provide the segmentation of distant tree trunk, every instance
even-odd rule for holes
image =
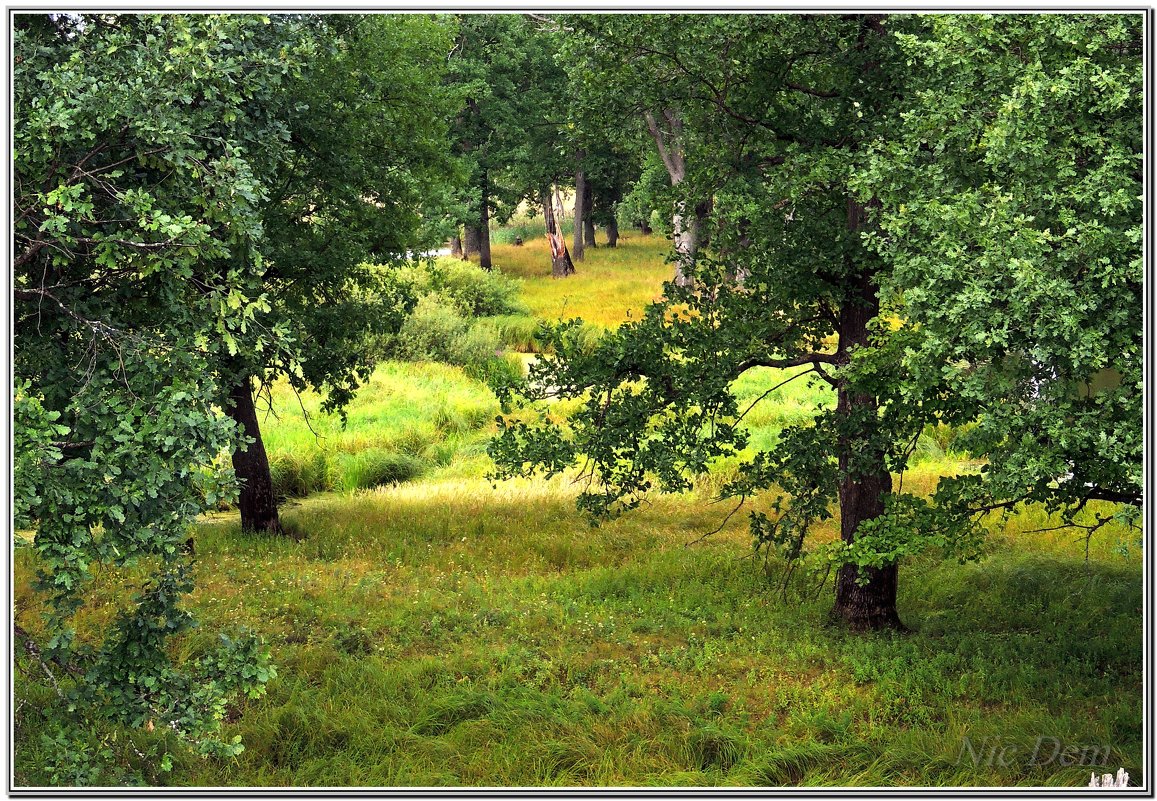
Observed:
[[[554,209],[552,192],[549,187],[543,187],[540,192],[548,238],[550,242],[552,261],[552,276],[556,278],[564,278],[574,273],[575,268],[566,247],[565,239],[560,226],[557,221]]]
[[[649,111],[644,112],[645,121],[668,173],[672,187],[678,187],[686,179],[686,162],[681,144],[682,124],[681,116],[676,109],[662,109],[662,116],[667,127],[665,131]],[[699,219],[695,214],[687,215],[686,201],[682,200],[676,202],[672,218],[672,228],[676,255],[674,280],[677,286],[687,286],[693,283],[693,269],[699,245]]]
[[[489,186],[487,173],[483,170],[482,177],[480,212],[479,242],[480,266],[485,270],[489,271],[492,267],[490,241],[489,218]]]
[[[242,530],[248,532],[282,533],[269,463],[261,434],[251,386],[251,378],[247,376],[230,389],[230,404],[225,411],[240,427],[246,437],[254,440],[245,450],[237,449],[232,453],[232,464],[240,485],[239,506]]]
[[[580,167],[575,174],[575,195],[573,241],[572,252],[574,261],[583,261],[585,254],[585,246],[583,226],[586,210],[587,183],[584,171]]]
[[[650,235],[653,231],[647,218],[643,218],[645,219],[638,221],[638,227],[642,235]]]
[[[617,242],[619,235],[617,223],[616,219],[612,215],[609,219],[605,226],[607,238],[607,247],[612,248],[617,247]]]
[[[837,414],[851,426],[862,426],[865,430],[840,435],[837,445],[841,539],[848,544],[853,543],[862,524],[883,514],[886,498],[892,491],[892,480],[882,451],[868,444],[873,440],[870,428],[877,417],[879,400],[870,392],[855,392],[842,378],[837,388]],[[856,630],[903,628],[896,607],[898,564],[894,562],[878,568],[861,568],[855,565],[842,565],[837,576],[834,617]],[[849,279],[856,282],[855,292],[843,302],[839,311],[839,337],[836,356],[838,364],[847,364],[852,350],[869,344],[869,323],[880,311],[878,292],[872,273],[867,267],[861,267],[860,274]],[[848,226],[858,231],[866,217],[863,206],[848,198]],[[867,583],[859,584],[862,569]]]
[[[460,234],[455,234],[452,238],[450,242],[451,255],[460,259],[464,259],[462,238]]]
[[[597,244],[595,238],[595,227],[593,217],[593,188],[591,182],[588,180],[584,182],[584,189],[583,206],[584,214],[582,219],[583,223],[583,234],[585,247],[592,248],[596,248]],[[579,219],[576,214],[576,221]]]
[[[464,255],[467,260],[480,252],[480,241],[481,237],[480,230],[475,226],[468,224],[464,226],[465,233],[464,248]]]

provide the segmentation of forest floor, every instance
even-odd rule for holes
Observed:
[[[832,590],[805,581],[781,592],[782,564],[755,559],[742,512],[710,538],[731,507],[712,498],[729,465],[725,463],[683,496],[657,496],[638,510],[596,527],[574,508],[575,487],[568,479],[492,482],[485,450],[499,405],[487,386],[446,365],[385,363],[350,406],[348,425],[320,413],[318,398],[274,391],[272,414],[263,423],[271,458],[339,472],[338,490],[289,501],[282,515],[294,538],[242,536],[235,511],[215,515],[196,530],[196,588],[189,605],[204,627],[179,642],[182,655],[195,655],[223,628],[247,626],[268,639],[279,672],[265,696],[230,712],[229,734],[242,736],[246,751],[229,761],[175,754],[174,770],[157,781],[190,786],[585,785],[1087,785],[1089,776],[1123,768],[1141,782],[1141,557],[1133,533],[1105,528],[1088,544],[1071,531],[1028,533],[1049,523],[1037,509],[995,523],[982,560],[964,565],[929,554],[901,564],[899,609],[909,633],[856,635],[826,625]],[[665,240],[625,231],[620,248],[590,250],[572,279],[551,280],[544,242],[493,246],[496,268],[522,279],[522,299],[538,318],[578,317],[609,328],[639,313],[669,274]],[[775,391],[746,418],[755,448],[773,444],[781,428],[830,400],[826,389],[800,381]],[[977,467],[952,451],[950,435],[930,431],[904,484],[930,491],[938,475]],[[409,467],[398,483],[365,489],[359,475],[370,453],[397,453]],[[736,384],[737,395],[754,400],[783,375],[757,369]],[[19,755],[18,772],[35,785],[38,744],[31,740]],[[27,557],[18,558],[17,604],[31,603]],[[835,536],[834,520],[818,536]]]

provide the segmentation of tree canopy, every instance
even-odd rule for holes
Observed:
[[[554,333],[560,358],[536,365],[522,394],[533,402],[551,395],[585,400],[567,426],[506,420],[492,451],[504,476],[582,465],[589,482],[579,502],[598,516],[633,507],[653,484],[679,491],[718,458],[737,455],[747,443],[730,385],[755,367],[807,368],[788,377],[830,383],[837,399],[806,424],[785,429],[777,446],[746,461],[724,495],[742,499],[771,488],[782,494],[774,516],[750,514],[756,546],[837,569],[835,614],[858,628],[895,624],[896,567],[902,557],[933,547],[963,557],[978,553],[984,513],[1034,499],[1075,511],[1092,499],[1139,500],[1139,216],[1139,19],[955,16],[948,20],[868,15],[768,15],[678,24],[667,18],[580,18],[574,46],[632,98],[672,176],[677,216],[710,196],[712,252],[680,259],[684,277],[644,318],[605,338],[592,354],[575,347],[565,326]],[[931,500],[896,486],[922,430],[939,421],[974,425],[967,442],[990,462],[984,473],[946,480]],[[808,552],[806,533],[829,515],[838,500],[842,540]],[[1092,392],[1087,384],[1108,369],[1112,387]]]

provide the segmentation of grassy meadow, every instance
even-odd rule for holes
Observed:
[[[196,589],[188,605],[209,631],[244,625],[265,635],[278,669],[265,697],[228,711],[228,733],[242,736],[246,751],[232,760],[202,759],[173,748],[174,770],[148,778],[158,783],[190,786],[509,785],[947,785],[1087,785],[1090,771],[1141,774],[1141,557],[1131,532],[1106,527],[1088,545],[1072,531],[1030,532],[1050,524],[1038,510],[995,524],[983,561],[961,565],[929,554],[901,565],[900,612],[910,633],[854,635],[824,625],[832,589],[803,582],[781,592],[782,564],[754,559],[743,513],[706,540],[731,508],[711,497],[728,465],[683,496],[660,496],[622,518],[595,527],[573,508],[577,489],[568,478],[491,483],[485,449],[499,405],[487,386],[458,365],[385,362],[348,408],[348,423],[320,412],[320,399],[276,387],[263,426],[276,480],[287,497],[282,515],[292,538],[242,536],[236,513],[223,509],[196,528]],[[590,249],[573,278],[553,281],[544,238],[493,246],[495,268],[518,279],[527,318],[581,318],[604,328],[617,326],[659,295],[668,272],[666,240],[626,230],[617,249]],[[747,416],[753,449],[771,445],[783,426],[832,401],[828,388],[800,381],[773,392]],[[938,474],[977,468],[952,451],[950,431],[928,431],[904,485],[931,489]],[[17,783],[46,784],[35,699],[51,689],[31,685],[17,728]],[[17,551],[16,607],[22,618],[34,619],[30,552]],[[762,368],[745,374],[734,391],[752,402],[784,376]],[[163,735],[137,731],[109,745],[125,761]],[[111,607],[124,588],[98,576],[90,615]],[[193,633],[178,642],[180,656],[193,658],[211,643],[210,633]],[[1072,755],[1083,750],[1100,763],[1088,768]],[[817,536],[837,536],[832,520]]]

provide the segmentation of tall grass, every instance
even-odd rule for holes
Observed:
[[[543,230],[526,240],[522,246],[496,244],[491,247],[494,267],[506,274],[523,279],[522,298],[533,316],[549,321],[556,321],[577,317],[604,328],[614,328],[631,317],[638,317],[647,304],[661,296],[663,282],[673,277],[673,267],[664,260],[671,246],[667,240],[653,236],[644,236],[630,230],[624,231],[616,248],[600,247],[586,250],[586,259],[576,263],[576,273],[564,279],[552,279],[549,247]]]
[[[926,557],[903,566],[900,612],[913,634],[852,636],[824,625],[829,596],[782,598],[750,553],[741,520],[696,546],[686,544],[718,520],[718,510],[694,496],[656,498],[649,508],[593,529],[575,510],[569,482],[513,481],[494,488],[481,479],[429,479],[345,497],[310,497],[284,513],[301,540],[243,537],[232,519],[204,523],[197,531],[197,588],[190,605],[208,627],[245,624],[266,633],[281,669],[266,698],[229,711],[229,733],[241,734],[248,748],[236,760],[203,760],[179,754],[170,782],[188,785],[1005,785],[1079,785],[1088,781],[1084,767],[1029,759],[1036,745],[1111,746],[1111,770],[1122,765],[1140,781],[1140,556],[1115,553],[1112,533],[1092,544],[1089,561],[1062,536],[1013,531],[981,564],[962,566]],[[972,760],[964,738],[983,754],[984,743],[1017,746],[1011,760]],[[18,748],[20,778],[37,780],[37,744],[33,739]],[[196,635],[181,642],[187,654],[200,647]],[[134,731],[138,748],[155,735]]]

